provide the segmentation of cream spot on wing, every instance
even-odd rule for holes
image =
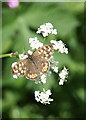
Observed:
[[[44,58],[42,55],[41,58]]]
[[[43,67],[42,72],[47,72],[48,68],[47,67]]]
[[[47,52],[45,51],[42,53],[47,54]]]
[[[25,69],[23,72],[26,73]]]
[[[47,48],[44,46],[43,48],[46,50]]]
[[[51,51],[51,48],[49,48],[48,51]]]
[[[47,59],[47,57],[44,58]]]
[[[41,48],[40,50],[41,54],[43,51]]]
[[[18,73],[18,70],[14,70],[14,73]]]
[[[17,65],[14,66],[17,70],[18,66]]]
[[[30,76],[30,74],[27,75]]]
[[[19,67],[19,71],[23,70],[22,69],[22,67]]]
[[[48,57],[50,55],[47,54],[44,56]]]
[[[23,65],[19,64],[19,68],[20,67]]]
[[[21,72],[22,73],[24,73],[23,69]]]
[[[23,67],[24,65],[23,61],[22,63],[21,63]]]
[[[42,53],[38,51],[38,54],[40,54]]]
[[[20,76],[20,73],[16,74],[19,76]]]

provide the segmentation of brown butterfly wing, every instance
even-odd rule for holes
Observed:
[[[35,56],[40,57],[40,59],[44,59],[47,60],[51,57],[53,50],[54,50],[52,45],[46,45],[40,48],[36,51],[33,53],[33,57],[37,57]]]
[[[23,59],[25,60],[22,60],[17,63],[12,67],[12,71],[13,75],[22,76],[24,76],[26,73],[26,65],[28,61],[28,59]]]
[[[39,71],[43,73],[44,73],[49,71],[49,62],[48,61],[52,54],[53,50],[53,46],[51,45],[46,45],[44,46],[33,53],[33,59],[35,63],[38,68]]]
[[[13,75],[22,76],[26,75],[26,78],[32,80],[33,80],[37,79],[38,75],[38,71],[34,63],[28,58],[27,58],[23,60],[22,60],[15,64],[13,68],[12,67],[12,71]]]

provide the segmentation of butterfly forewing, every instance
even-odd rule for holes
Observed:
[[[49,62],[45,60],[41,59],[39,58],[41,57],[36,57],[35,55],[34,59],[35,58],[34,62],[36,65],[40,74],[41,71],[43,73],[48,72],[49,68]]]
[[[48,61],[52,54],[53,50],[53,46],[51,45],[46,45],[44,46],[33,53],[33,59],[36,64],[37,68],[38,66],[39,71],[43,73],[48,72],[49,68],[49,62]]]
[[[41,58],[39,59],[43,59],[47,60],[51,57],[53,50],[53,46],[51,45],[46,45],[42,47],[33,53],[33,57],[36,56]]]

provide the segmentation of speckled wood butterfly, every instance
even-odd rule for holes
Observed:
[[[24,76],[25,75],[27,79],[34,80],[36,80],[40,74],[40,73],[44,73],[48,72],[49,68],[49,61],[48,61],[52,54],[53,50],[53,46],[51,45],[46,45],[42,47],[37,50],[31,55],[28,54],[28,58],[25,59],[20,61],[13,66],[12,71],[13,75],[22,76]]]

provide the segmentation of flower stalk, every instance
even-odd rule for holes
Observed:
[[[17,52],[16,53],[12,53],[0,55],[0,58],[9,57],[18,57],[19,56]]]

